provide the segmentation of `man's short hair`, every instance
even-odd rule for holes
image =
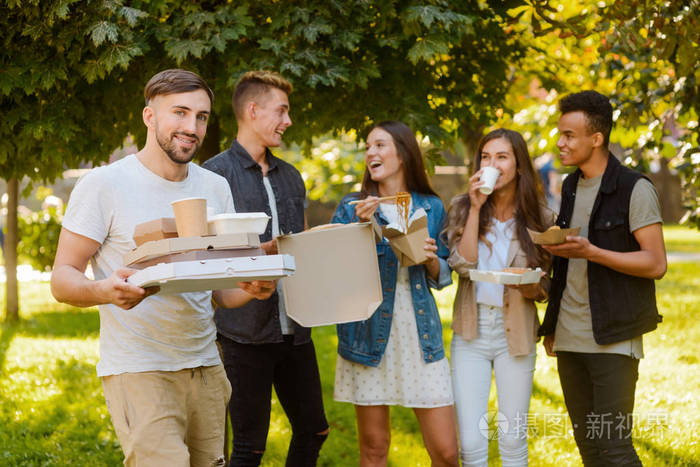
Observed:
[[[601,132],[604,137],[604,147],[607,148],[609,141],[609,137],[613,124],[613,111],[611,103],[607,97],[593,90],[588,90],[568,95],[561,99],[559,103],[559,109],[562,115],[567,113],[579,111],[583,112],[586,118],[587,123],[587,127],[590,133]]]
[[[204,80],[197,74],[186,70],[178,69],[169,69],[160,72],[153,76],[146,85],[144,90],[145,104],[148,105],[152,99],[159,95],[165,95],[189,92],[201,89],[205,91],[209,97],[211,103],[213,103],[213,93]]]
[[[247,72],[240,78],[235,87],[232,100],[232,104],[234,112],[238,121],[242,120],[244,116],[246,103],[268,92],[270,88],[276,88],[281,90],[288,95],[292,93],[293,89],[292,84],[276,72],[264,70],[257,70]]]

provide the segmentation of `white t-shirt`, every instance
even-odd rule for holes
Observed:
[[[485,235],[486,240],[491,243],[491,248],[481,240],[478,241],[478,262],[477,269],[485,271],[501,271],[507,267],[507,255],[514,232],[514,218],[502,222],[492,217],[491,229]],[[503,307],[503,301],[504,285],[486,282],[475,282],[476,303],[499,307]]]
[[[278,281],[276,290],[279,298],[278,307],[281,330],[283,335],[294,335],[294,327],[286,312],[282,283],[282,281]],[[266,191],[271,212],[272,222],[272,238],[276,237],[280,235],[279,222],[279,218],[276,206],[276,200],[273,189],[267,176],[263,176],[263,184]]]
[[[189,197],[206,197],[208,207],[214,207],[216,212],[233,212],[234,208],[230,188],[224,178],[192,163],[188,163],[188,175],[185,180],[178,182],[169,181],[153,173],[141,163],[135,155],[130,155],[107,166],[96,168],[79,180],[71,195],[63,221],[63,228],[96,241],[102,244],[90,261],[96,281],[108,277],[118,268],[124,267],[123,256],[136,246],[132,239],[134,228],[137,224],[158,218],[174,216],[170,202]],[[134,308],[126,310],[110,304],[99,306],[100,320],[100,360],[97,365],[98,377],[131,372],[158,371],[175,371],[187,368],[216,365],[220,360],[215,343],[216,333],[211,302],[211,292],[190,293],[165,295],[157,294],[147,298]]]

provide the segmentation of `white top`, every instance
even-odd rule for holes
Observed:
[[[429,408],[448,406],[453,404],[454,400],[448,359],[444,358],[438,361],[426,363],[423,358],[412,298],[408,267],[398,267],[394,304],[390,332],[386,348],[378,367],[367,366],[337,357],[334,391],[334,400],[348,402],[358,405],[398,405],[406,407]],[[398,220],[396,205],[382,203],[379,208],[384,216],[392,223]]]
[[[284,300],[282,282],[278,280],[276,288],[279,297],[278,306],[279,316],[282,334],[285,335],[294,335],[294,328],[287,315]],[[263,179],[263,183],[266,191],[271,212],[272,232],[272,238],[276,237],[280,235],[279,222],[279,218],[276,205],[276,199],[269,180],[266,175]]]
[[[507,255],[514,232],[514,217],[504,222],[501,222],[493,217],[491,227],[485,236],[486,240],[491,243],[491,248],[480,239],[478,243],[478,261],[477,270],[488,271],[501,271],[507,267]],[[503,306],[504,285],[487,282],[475,282],[476,298],[477,303],[499,307]]]
[[[130,155],[107,166],[96,168],[79,180],[71,195],[63,221],[63,228],[96,241],[102,245],[90,260],[96,281],[107,278],[118,268],[124,267],[123,256],[135,247],[132,237],[136,225],[156,218],[173,216],[172,201],[195,196],[206,198],[208,206],[214,207],[216,212],[230,212],[234,210],[230,188],[224,178],[192,163],[188,163],[188,175],[185,180],[178,182],[169,181],[153,173],[140,162],[135,155]],[[100,360],[97,365],[98,376],[147,371],[173,371],[200,366],[217,365],[220,361],[215,343],[216,335],[210,291],[168,295],[157,294],[147,298],[129,311],[110,304],[99,306],[100,320]]]

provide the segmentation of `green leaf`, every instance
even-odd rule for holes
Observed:
[[[147,13],[141,10],[134,8],[123,6],[119,9],[119,15],[126,20],[128,25],[133,28],[137,24],[139,19],[147,17],[148,15]]]
[[[201,40],[170,40],[166,42],[165,48],[169,56],[175,59],[178,64],[182,62],[190,55],[196,58],[200,58],[208,46]]]
[[[432,37],[425,37],[423,38],[418,38],[413,46],[408,51],[407,57],[412,64],[415,65],[420,61],[429,61],[439,54],[447,54],[449,51],[449,43],[440,38]]]
[[[98,47],[106,41],[114,43],[118,41],[118,28],[116,24],[106,21],[99,21],[93,25],[89,32],[94,45]]]

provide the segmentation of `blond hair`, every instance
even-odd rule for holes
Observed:
[[[263,70],[256,70],[247,72],[239,79],[234,90],[232,104],[237,120],[242,120],[244,115],[246,102],[253,101],[273,88],[279,89],[288,95],[292,93],[293,89],[293,85],[279,74],[273,71]]]

